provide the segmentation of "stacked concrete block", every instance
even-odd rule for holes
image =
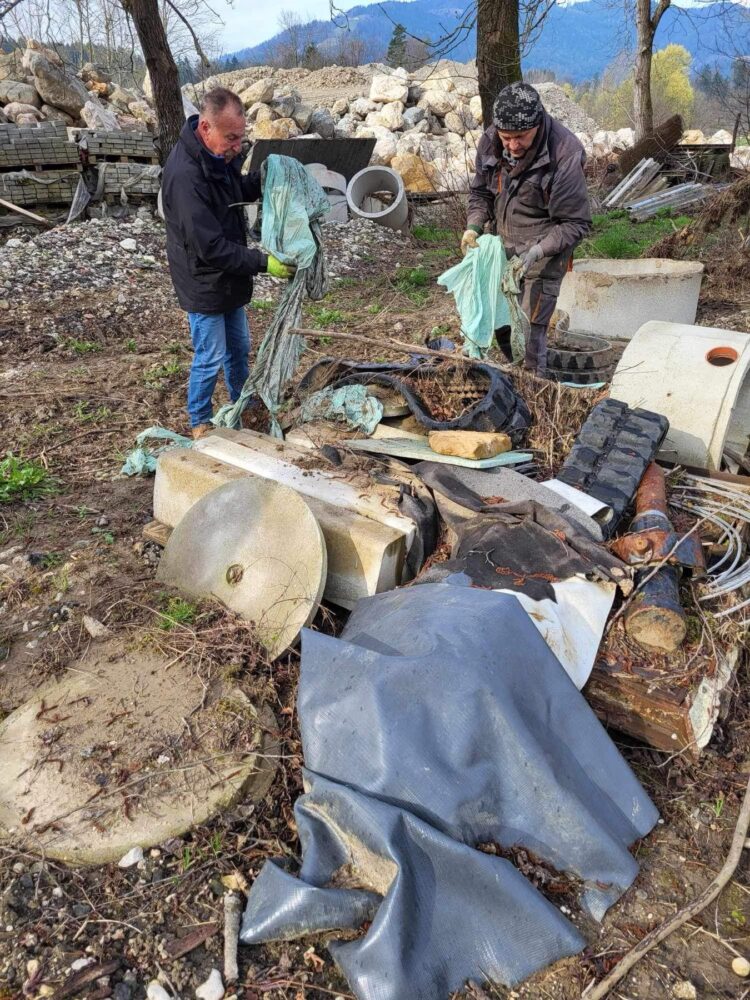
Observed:
[[[19,177],[16,172],[0,174],[0,197],[20,206],[71,204],[79,179],[78,170],[49,170],[37,173],[30,173],[25,177]]]
[[[103,194],[110,200],[114,197],[119,197],[121,191],[124,187],[127,196],[156,197],[160,187],[160,177],[153,171],[146,169],[146,165],[137,163],[107,163],[103,165],[104,171],[104,179]]]
[[[158,163],[158,156],[153,137],[149,134],[144,132],[116,131],[103,131],[80,129],[70,129],[71,133],[75,133],[80,146],[88,151],[89,162],[96,162],[101,159],[114,159],[119,158]]]

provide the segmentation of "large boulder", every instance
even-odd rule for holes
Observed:
[[[730,154],[730,165],[735,169],[746,171],[750,171],[750,147],[737,147],[734,152]]]
[[[468,105],[461,105],[454,111],[448,113],[445,117],[445,126],[450,132],[462,137],[468,132],[476,128],[477,122]]]
[[[460,76],[453,79],[455,91],[463,98],[470,99],[478,95],[478,80],[469,76]]]
[[[22,65],[30,71],[33,71],[33,61],[34,55],[42,55],[49,62],[53,65],[63,69],[64,64],[62,58],[53,50],[44,46],[42,43],[34,39],[29,39],[26,44],[26,49],[23,55]]]
[[[336,122],[332,114],[328,109],[320,108],[313,112],[309,123],[305,131],[317,132],[323,139],[330,139],[334,137],[335,133]]]
[[[709,142],[712,144],[716,144],[731,145],[733,140],[732,134],[726,130],[719,130],[710,137]]]
[[[397,153],[397,142],[395,137],[391,135],[386,138],[377,139],[370,161],[372,165],[389,165]]]
[[[477,122],[481,124],[483,120],[482,104],[480,95],[476,95],[469,100],[469,107]]]
[[[286,139],[295,138],[301,134],[301,131],[294,120],[291,118],[280,118],[274,121],[266,121],[256,122],[252,132],[255,139]]]
[[[280,116],[271,108],[265,104],[258,104],[253,106],[248,113],[247,117],[248,121],[253,121],[257,124],[263,122],[271,122],[277,120]],[[253,110],[256,113],[253,115]]]
[[[575,133],[576,138],[580,141],[588,158],[594,156],[594,145],[592,136],[584,132]]]
[[[623,151],[630,148],[634,145],[634,129],[626,127],[618,130],[615,133],[615,137],[614,148],[619,151]]]
[[[426,162],[416,155],[412,154],[397,155],[391,161],[390,166],[400,174],[407,190],[414,193],[428,193],[439,189],[439,180],[437,171],[431,163]]]
[[[426,118],[426,112],[423,108],[417,107],[412,107],[406,109],[403,113],[404,129],[407,130],[413,128]]]
[[[69,126],[75,125],[76,119],[60,109],[52,107],[51,105],[43,104],[40,109],[46,121],[60,121]]]
[[[280,119],[290,119],[297,105],[301,100],[297,91],[279,95],[268,102],[270,108],[277,113]]]
[[[339,98],[332,104],[331,111],[334,116],[342,117],[349,112],[349,101],[345,98]]]
[[[62,67],[54,64],[43,54],[34,50],[27,49],[26,55],[34,80],[34,85],[43,102],[58,108],[77,118],[89,98],[89,92],[80,80],[66,73]]]
[[[683,135],[680,141],[680,144],[704,144],[706,140],[703,132],[697,128],[692,130],[687,130]]]
[[[423,83],[424,90],[441,90],[445,92],[450,92],[456,89],[454,82],[450,77],[433,75],[427,78]]]
[[[296,106],[291,116],[303,133],[305,133],[312,128],[311,123],[316,108],[309,104],[303,103]]]
[[[439,117],[443,117],[450,112],[455,110],[459,105],[459,100],[456,95],[443,89],[433,88],[426,91],[420,100],[418,106],[426,111]]]
[[[387,103],[398,101],[405,105],[408,98],[408,84],[402,76],[393,75],[376,74],[372,80],[369,96],[370,100],[379,103]]]
[[[347,114],[342,117],[336,124],[335,129],[335,138],[350,138],[354,137],[361,123],[354,116]]]
[[[98,101],[92,100],[86,102],[81,111],[81,117],[86,124],[90,129],[110,131],[119,129],[119,124],[117,116],[111,109],[103,107]]]
[[[383,126],[391,131],[397,131],[403,129],[404,125],[404,116],[403,118],[404,105],[400,102],[391,102],[382,106],[382,110],[369,115],[366,120],[368,123],[372,117],[374,124]]]
[[[0,80],[12,79],[16,80],[24,75],[24,68],[22,64],[23,54],[19,48],[8,53],[0,53]]]
[[[38,108],[41,106],[42,102],[35,88],[28,84],[10,79],[0,80],[0,104],[8,104],[14,102],[18,102]]]
[[[397,155],[401,156],[406,155],[419,155],[421,150],[421,145],[423,134],[414,130],[405,133],[397,139]]]
[[[378,106],[375,102],[363,97],[356,99],[350,103],[349,109],[349,113],[363,120],[369,113],[378,111]]]
[[[145,124],[151,128],[155,128],[157,124],[156,114],[147,101],[143,100],[132,101],[128,106],[128,111],[136,120]]]
[[[78,75],[84,83],[89,83],[108,84],[112,83],[112,77],[103,66],[88,62],[83,65]]]
[[[35,121],[43,120],[43,114],[39,108],[20,102],[11,102],[4,107],[4,112],[8,119],[14,122],[18,123],[18,117],[22,115],[33,115]]]
[[[275,89],[273,79],[265,77],[252,84],[242,91],[239,95],[247,109],[257,102],[267,103],[273,99]]]
[[[127,110],[130,104],[139,99],[138,96],[133,92],[121,87],[117,83],[112,86],[108,99],[110,103],[115,105],[118,109]]]

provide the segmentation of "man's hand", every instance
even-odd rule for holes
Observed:
[[[464,233],[461,240],[461,252],[464,257],[469,250],[477,248],[478,235],[474,229],[467,229]]]
[[[294,276],[297,266],[283,263],[272,255],[268,255],[268,259],[266,273],[274,277],[284,279],[290,279]]]
[[[520,255],[522,266],[521,272],[524,276],[531,266],[543,257],[543,252],[539,244],[535,244],[524,253]]]

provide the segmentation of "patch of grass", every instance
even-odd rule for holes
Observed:
[[[183,365],[176,360],[171,360],[164,364],[155,366],[145,372],[142,379],[149,385],[154,385],[163,380],[183,373],[184,369]]]
[[[251,308],[258,311],[263,312],[273,311],[276,306],[274,301],[269,299],[260,299],[256,300],[252,300],[250,304]]]
[[[50,552],[43,555],[39,563],[40,568],[47,570],[60,565],[64,561],[64,557],[63,553],[55,552]]]
[[[317,328],[323,328],[345,321],[345,315],[341,310],[322,307],[311,307],[309,313],[313,326]]]
[[[426,287],[430,282],[430,278],[428,272],[422,267],[404,270],[396,279],[396,286],[400,292],[406,295],[415,305],[420,306],[424,305],[428,298],[428,292]]]
[[[435,248],[432,248],[425,251],[424,256],[429,259],[442,259],[456,257],[458,256],[457,251],[449,247],[439,247]]]
[[[14,539],[25,539],[30,536],[35,526],[36,516],[33,511],[25,511],[10,524],[3,518],[6,526],[0,531],[0,546],[4,546]]]
[[[129,338],[125,344],[125,348],[127,352],[131,353],[135,353],[137,350],[137,344],[134,338]]]
[[[68,350],[72,351],[75,355],[80,356],[101,351],[102,346],[94,342],[72,338],[67,338],[62,342],[62,346]]]
[[[53,587],[56,592],[64,594],[69,591],[71,585],[69,571],[67,567],[63,567],[55,574],[52,580]]]
[[[356,278],[346,276],[348,277],[343,277],[337,278],[335,283],[337,288],[344,288],[357,286],[358,282]]]
[[[366,308],[367,312],[373,315],[376,315],[382,311],[384,307],[379,303],[373,303]]]
[[[45,467],[38,462],[17,457],[10,453],[0,463],[0,503],[6,503],[18,500],[28,501],[52,495],[58,491],[58,486]]]
[[[452,230],[431,225],[417,225],[412,230],[412,234],[414,238],[420,241],[430,243],[457,243],[457,235]]]
[[[185,624],[191,624],[195,619],[197,609],[196,605],[181,598],[172,596],[166,598],[162,605],[162,614],[160,615],[159,626],[162,630],[169,631],[178,625]]]
[[[101,423],[113,415],[111,409],[105,406],[100,406],[93,410],[89,401],[81,400],[73,407],[73,415],[80,423]]]
[[[653,218],[643,222],[633,222],[624,210],[618,210],[602,215],[593,216],[593,233],[579,245],[575,252],[575,257],[588,257],[618,259],[630,259],[639,257],[654,243],[673,232],[683,228],[692,221],[690,217],[684,215],[672,216],[669,210],[665,209]]]

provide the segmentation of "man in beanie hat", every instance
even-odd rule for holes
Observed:
[[[545,112],[536,89],[524,83],[513,83],[500,91],[493,108],[493,123],[483,134],[477,146],[476,173],[470,187],[467,227],[461,245],[463,254],[475,246],[487,223],[502,238],[508,257],[519,256],[523,263],[522,307],[531,324],[526,347],[525,366],[542,376],[546,374],[547,328],[554,311],[560,286],[574,249],[591,228],[591,212],[584,174],[585,152],[577,137]],[[509,336],[499,335],[500,345],[509,357]]]

